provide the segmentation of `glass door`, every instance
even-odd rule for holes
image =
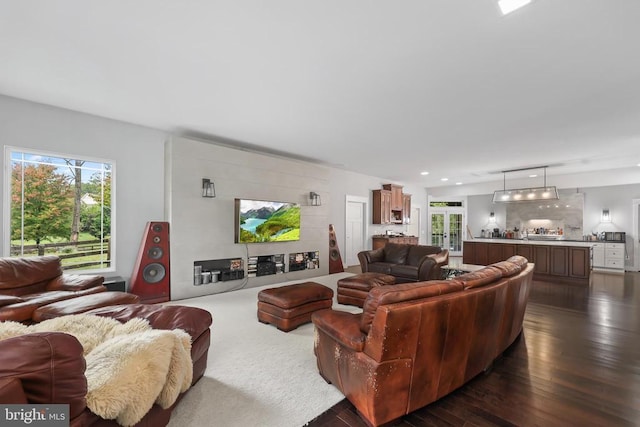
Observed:
[[[456,210],[449,210],[431,209],[431,245],[449,249],[450,256],[462,256],[463,224],[463,212]]]

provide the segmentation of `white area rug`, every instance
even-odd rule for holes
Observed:
[[[212,340],[208,356],[208,366],[204,376],[185,396],[173,411],[169,427],[193,426],[248,427],[301,427],[343,399],[343,395],[319,375],[313,350],[313,326],[310,322],[288,333],[282,332],[272,325],[261,324],[257,319],[257,294],[262,289],[307,281],[320,283],[335,290],[333,308],[358,313],[360,308],[338,304],[335,297],[337,280],[353,275],[349,273],[339,273],[331,275],[177,301],[170,304],[198,307],[211,311],[213,318],[211,333]]]

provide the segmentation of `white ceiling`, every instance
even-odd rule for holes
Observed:
[[[213,138],[247,147],[300,157],[391,180],[428,186],[442,186],[441,177],[450,178],[446,185],[500,180],[502,176],[491,172],[551,164],[547,176],[601,169],[638,167],[640,153],[640,0],[535,0],[529,5],[503,18],[495,0],[320,0],[208,0],[194,1],[144,0],[0,0],[0,93],[186,135]]]

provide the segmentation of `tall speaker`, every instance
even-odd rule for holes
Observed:
[[[170,300],[169,227],[169,222],[148,222],[146,226],[139,252],[131,280],[130,292],[139,296],[142,303],[151,303],[166,302]]]
[[[331,223],[329,226],[329,274],[344,272],[343,264],[337,242],[337,240],[334,228]]]

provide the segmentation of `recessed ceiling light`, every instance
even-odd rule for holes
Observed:
[[[456,185],[461,185],[464,183],[460,182],[456,182],[455,186]]]
[[[499,6],[503,15],[506,15],[530,3],[532,0],[499,0],[498,3]]]
[[[429,175],[429,172],[428,171],[424,171],[419,174],[423,175]]]
[[[448,181],[448,178],[441,178],[441,181],[446,182],[444,181]]]
[[[533,174],[529,175],[529,178],[534,178],[538,176],[537,174]]]

